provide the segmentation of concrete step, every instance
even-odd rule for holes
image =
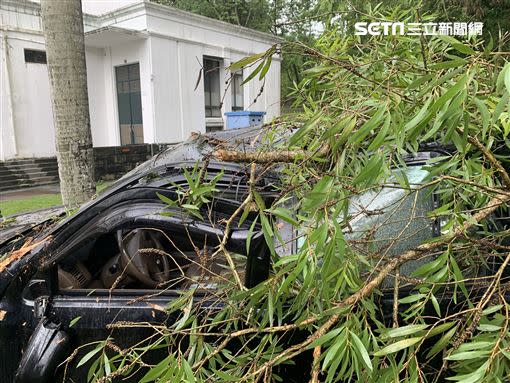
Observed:
[[[37,183],[37,182],[42,180],[43,181],[50,180],[54,182],[58,182],[60,178],[56,175],[47,175],[43,173],[35,175],[31,177],[11,179],[4,180],[4,179],[0,180],[0,184],[9,184],[30,183]]]
[[[48,168],[32,167],[34,168],[24,169],[0,169],[0,176],[7,176],[11,175],[16,177],[21,176],[24,174],[31,174],[42,173],[53,173],[58,172],[58,168]]]
[[[4,164],[0,165],[0,170],[22,170],[27,169],[25,170],[41,168],[42,169],[58,168],[58,166],[56,162],[49,162],[47,163],[37,163],[15,164]]]
[[[49,185],[53,185],[57,182],[53,181],[49,182],[50,181],[40,181],[40,183],[35,183],[37,184],[31,183],[21,183],[13,187],[13,185],[4,185],[0,184],[0,192],[11,191],[15,191],[13,190],[28,188],[38,186],[36,187]],[[0,194],[0,199],[1,201],[2,197]]]
[[[28,187],[39,186],[57,183],[59,182],[58,171],[58,167],[56,157],[50,157],[48,158],[25,158],[6,161],[0,163],[0,191],[13,190]]]
[[[57,160],[56,157],[40,157],[36,158],[23,158],[15,159],[4,161],[0,164],[18,164],[37,163],[43,163],[50,162],[48,163],[55,162],[55,164]]]
[[[30,169],[30,171],[9,172],[0,170],[0,180],[14,178],[26,178],[24,177],[33,178],[34,176],[41,175],[50,175],[59,177],[58,176],[58,169],[43,170],[39,169],[35,168],[37,169]]]

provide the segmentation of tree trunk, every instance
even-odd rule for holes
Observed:
[[[83,25],[81,0],[41,0],[41,16],[46,45],[47,59],[54,119],[56,146],[60,183],[63,201],[67,208],[74,208],[89,199],[95,192],[93,152],[89,113]]]

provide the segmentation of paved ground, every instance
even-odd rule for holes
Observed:
[[[53,194],[60,194],[60,185],[58,184],[39,186],[15,190],[2,192],[0,194],[0,201],[5,201],[9,200],[18,199],[28,198],[40,195]]]

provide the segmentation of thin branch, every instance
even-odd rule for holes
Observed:
[[[320,344],[314,348],[313,355],[312,375],[311,378],[310,383],[320,383],[319,380],[320,366],[321,348]]]

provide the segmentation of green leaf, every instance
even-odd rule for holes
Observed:
[[[322,366],[322,370],[324,371],[330,364],[330,363],[337,354],[340,348],[345,346],[345,344],[346,338],[344,333],[343,332],[339,334],[337,339],[335,343],[327,350]]]
[[[98,344],[98,345],[95,349],[89,352],[81,359],[77,365],[77,367],[79,367],[87,363],[90,359],[103,350],[104,344],[104,342],[102,342]]]
[[[441,69],[445,69],[454,68],[466,65],[468,63],[467,60],[460,58],[456,58],[456,59],[445,61],[438,63],[430,65],[430,67],[429,68],[434,70]]]
[[[365,347],[361,341],[356,334],[350,331],[349,332],[349,333],[353,340],[357,350],[361,356],[363,361],[368,369],[371,370],[373,369],[370,357]]]
[[[484,102],[478,98],[474,98],[474,101],[481,115],[482,119],[482,128],[484,128],[484,129],[489,125],[490,121],[490,114]]]
[[[144,383],[153,382],[157,380],[159,378],[166,372],[170,362],[171,356],[167,356],[166,358],[161,361],[155,366],[150,369],[144,376],[140,381],[139,383]]]
[[[167,205],[171,206],[175,206],[176,202],[167,197],[163,195],[158,192],[156,192],[156,194],[160,200],[166,203]]]
[[[470,54],[468,55],[476,54],[476,53],[470,46],[460,43],[453,43],[452,46],[459,52],[465,54]]]
[[[302,209],[305,211],[312,211],[320,207],[327,202],[332,187],[334,182],[334,178],[330,176],[325,176],[320,180],[319,180],[311,192],[307,193],[304,198],[302,202]]]
[[[221,381],[233,382],[238,381],[241,379],[239,378],[219,370],[213,369],[213,370],[217,377],[218,377],[222,380]]]
[[[274,308],[274,300],[273,295],[271,290],[269,290],[268,293],[267,304],[268,302],[268,312],[269,322],[271,327],[273,326]]]
[[[344,327],[340,327],[333,330],[323,335],[317,339],[307,346],[307,349],[311,349],[317,346],[324,344],[330,340],[337,336],[345,329]]]
[[[426,294],[421,294],[421,293],[419,294],[415,294],[399,299],[399,303],[403,304],[407,304],[415,302],[420,300],[427,296]]]
[[[464,375],[459,375],[451,377],[447,377],[446,379],[449,380],[458,381],[464,383],[474,383],[481,382],[485,375],[490,361],[486,361],[485,363],[481,365],[478,369],[471,373]]]
[[[455,333],[457,328],[457,326],[455,326],[442,336],[439,340],[429,351],[427,355],[427,359],[435,355],[439,352],[443,350],[446,346]]]
[[[105,373],[107,376],[112,373],[111,372],[110,362],[108,357],[105,352],[104,354],[103,352],[103,357]]]
[[[76,317],[72,320],[71,320],[69,324],[69,328],[71,328],[83,317],[79,316],[77,317]]]
[[[494,313],[500,311],[503,307],[504,306],[500,304],[500,305],[491,306],[482,311],[482,315],[486,316]]]
[[[430,326],[426,324],[415,324],[413,325],[409,325],[391,329],[388,331],[383,333],[384,337],[391,338],[396,338],[398,337],[410,335],[420,331],[424,330]]]
[[[434,75],[435,74],[431,73],[429,74],[428,74],[420,76],[410,84],[409,84],[408,88],[410,89],[414,89],[418,87],[424,83],[430,81],[433,77],[434,79]]]
[[[493,124],[494,123],[498,121],[506,106],[509,98],[509,94],[505,93],[501,98],[496,107],[493,113],[492,120]]]
[[[447,357],[446,359],[456,361],[484,358],[490,354],[490,351],[484,351],[478,350],[476,351],[471,351],[461,352],[455,353]]]
[[[250,227],[246,241],[246,250],[248,254],[250,251],[251,240],[253,235],[254,229],[258,220],[258,215],[252,223]]]
[[[500,331],[501,330],[501,326],[489,324],[479,324],[477,328],[479,331],[490,332]]]
[[[192,313],[193,297],[191,296],[188,301],[188,303],[186,307],[181,311],[183,311],[183,315],[176,324],[175,329],[178,330],[182,329],[185,325],[189,318],[191,313]]]
[[[186,383],[191,383],[196,381],[196,379],[194,375],[190,365],[189,364],[186,360],[182,360],[181,363],[186,376]]]
[[[495,346],[495,342],[485,341],[476,341],[474,342],[464,343],[460,345],[456,352],[459,352],[468,351],[484,349],[491,349]]]
[[[267,212],[276,216],[286,222],[294,226],[298,226],[299,224],[297,220],[293,217],[292,212],[288,209],[280,207],[274,207],[270,209],[266,209],[266,213]]]
[[[264,57],[265,57],[267,52],[263,52],[261,53],[255,54],[251,56],[246,57],[236,62],[231,64],[229,68],[230,68],[231,72],[234,72]]]
[[[432,328],[431,330],[427,331],[426,338],[432,337],[442,333],[450,328],[457,323],[453,322],[446,322]]]
[[[432,98],[428,98],[427,100],[419,111],[404,127],[406,130],[410,130],[420,123],[427,113],[428,109],[431,104],[433,100]]]
[[[368,162],[358,175],[355,178],[353,182],[355,185],[359,185],[368,184],[379,176],[381,168],[383,163],[383,159],[379,156],[372,156]]]
[[[242,81],[241,85],[243,85],[250,81],[261,71],[265,64],[265,60],[263,60],[248,76],[247,78]]]
[[[510,93],[510,68],[509,63],[506,63],[504,68],[503,71],[505,71],[504,76],[504,83],[508,93]],[[506,71],[505,69],[506,67]]]
[[[409,347],[421,341],[424,338],[421,336],[419,337],[415,337],[398,341],[385,347],[382,349],[374,353],[374,356],[383,356],[391,354],[400,351]]]
[[[382,121],[384,114],[386,110],[386,104],[382,104],[376,111],[372,117],[361,126],[359,130],[354,133],[347,141],[351,144],[355,144],[359,143],[364,140],[377,125]]]
[[[439,303],[437,299],[433,293],[430,297],[431,300],[434,308],[438,316],[441,316],[441,311]]]
[[[309,120],[300,128],[293,134],[289,140],[289,144],[290,146],[294,145],[299,141],[311,130],[319,123],[321,116],[322,118],[322,113],[318,113],[313,117]]]
[[[386,137],[389,131],[389,129],[391,122],[391,114],[388,113],[385,121],[382,128],[374,139],[371,143],[368,148],[369,152],[377,149],[383,144]]]
[[[190,210],[199,211],[200,209],[200,208],[194,205],[188,204],[183,204],[180,206],[188,210]]]
[[[268,71],[271,65],[272,60],[272,56],[269,56],[266,60],[266,62],[260,73],[259,80],[261,80],[264,78]]]

